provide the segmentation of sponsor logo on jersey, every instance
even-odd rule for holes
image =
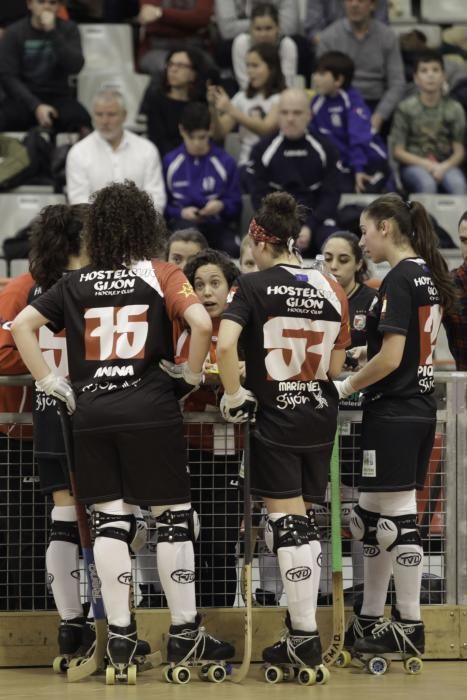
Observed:
[[[308,153],[309,152],[305,149],[288,149],[283,151],[283,153],[285,157],[307,157]]]
[[[414,283],[416,287],[430,285],[428,284],[432,284],[432,278],[428,276],[419,276],[421,277],[414,278]]]
[[[414,551],[412,552],[405,552],[398,555],[396,559],[397,563],[405,567],[414,567],[419,565],[422,560],[422,555],[418,552]]]
[[[181,584],[189,584],[195,581],[195,575],[194,571],[185,569],[180,569],[172,572],[171,575],[171,579],[175,582]]]
[[[134,376],[134,369],[133,365],[119,366],[115,365],[113,366],[109,366],[99,367],[94,374],[94,378],[107,377],[114,377],[116,376],[121,377],[130,376]]]
[[[353,321],[353,326],[355,330],[362,331],[365,329],[366,325],[366,315],[364,314],[355,314]]]
[[[131,572],[124,572],[118,576],[118,580],[121,584],[130,586],[132,582],[132,576]]]
[[[311,568],[307,566],[300,566],[288,570],[285,575],[286,579],[292,582],[298,582],[306,580],[311,577]]]
[[[365,544],[363,547],[363,556],[370,558],[377,556],[380,552],[380,548],[378,546]]]
[[[185,282],[182,287],[178,293],[178,294],[182,295],[186,298],[189,298],[190,296],[194,296],[197,298],[192,286],[189,282]]]

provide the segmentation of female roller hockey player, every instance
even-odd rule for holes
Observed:
[[[277,553],[283,584],[288,598],[287,632],[281,640],[263,651],[263,660],[279,668],[266,669],[266,680],[280,680],[283,665],[287,676],[294,668],[300,682],[308,684],[327,681],[327,671],[321,667],[321,646],[315,616],[320,574],[319,560],[321,551],[313,511],[306,508],[313,502],[322,503],[325,494],[330,460],[336,426],[338,397],[331,379],[340,373],[345,357],[345,349],[350,341],[347,300],[341,285],[316,270],[302,268],[293,247],[301,229],[301,209],[290,194],[280,192],[267,195],[249,230],[253,255],[260,271],[240,278],[237,290],[221,322],[217,352],[218,364],[225,391],[221,404],[223,416],[231,422],[244,422],[254,413],[257,398],[259,406],[251,443],[252,492],[263,499],[269,513],[265,536],[269,548]],[[246,364],[246,389],[240,386],[237,346],[241,334]]]
[[[24,360],[42,391],[65,402],[69,411],[74,412],[73,423],[78,501],[94,505],[95,548],[94,554],[109,624],[108,656],[120,680],[127,679],[137,645],[136,626],[129,608],[128,588],[131,582],[131,563],[128,546],[134,504],[151,506],[158,528],[157,556],[159,573],[173,621],[169,631],[168,660],[174,662],[197,659],[226,659],[234,654],[233,646],[210,637],[201,626],[195,605],[193,541],[198,533],[197,517],[190,505],[189,477],[186,468],[183,435],[183,426],[176,393],[188,393],[199,383],[201,369],[211,338],[211,321],[182,272],[173,265],[155,260],[165,236],[165,224],[147,195],[130,183],[108,185],[93,196],[84,238],[90,265],[66,276],[23,311],[14,322],[12,332]],[[47,322],[56,330],[66,329],[71,384],[52,372],[42,356],[34,333]],[[183,317],[191,328],[192,340],[187,366],[177,385],[158,366],[159,360],[171,357],[171,320]]]
[[[351,340],[351,345],[347,351],[344,369],[353,371],[359,366],[359,358],[366,358],[366,324],[368,311],[376,295],[376,291],[365,284],[368,277],[367,265],[356,235],[347,231],[339,231],[329,236],[323,246],[322,250],[326,267],[344,289],[348,299]],[[358,491],[356,485],[360,447],[360,439],[355,430],[356,423],[351,423],[351,435],[340,434],[340,449],[342,525],[348,529],[350,522],[350,513],[353,507],[358,501]],[[363,566],[362,543],[352,539],[352,569],[354,586],[363,581]],[[361,401],[357,394],[339,402],[339,411],[361,411]],[[326,557],[325,544],[329,543],[329,535],[326,543],[321,530],[323,554],[323,570],[328,571],[326,564],[330,562],[330,551]],[[324,586],[322,571],[320,594],[331,592],[330,576],[326,579],[327,586]],[[326,524],[329,529],[327,512]],[[319,516],[317,511],[317,519],[319,524]],[[345,419],[345,412],[341,417]]]
[[[353,651],[364,660],[384,653],[407,660],[406,670],[417,673],[422,667],[419,659],[408,661],[409,657],[417,657],[424,652],[424,628],[420,612],[420,593],[423,559],[421,539],[417,529],[416,490],[423,488],[435,433],[436,417],[433,372],[433,353],[443,310],[448,312],[455,307],[456,295],[444,261],[437,248],[438,242],[426,211],[419,202],[404,202],[398,195],[388,194],[377,198],[362,213],[360,223],[362,232],[361,247],[374,262],[388,261],[391,267],[379,290],[377,299],[370,309],[367,320],[368,362],[360,371],[336,383],[341,400],[363,389],[362,468],[359,483],[360,496],[350,521],[353,536],[364,544],[364,594],[362,607],[349,627],[346,637],[346,646],[354,639]],[[391,620],[381,621],[391,572],[394,577],[396,601]],[[388,665],[385,660],[377,659],[376,665],[369,661],[369,671],[383,673]]]

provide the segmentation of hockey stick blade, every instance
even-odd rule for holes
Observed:
[[[70,682],[77,682],[97,672],[102,668],[106,650],[107,642],[107,623],[105,619],[100,619],[95,621],[96,640],[94,650],[91,656],[85,661],[79,665],[68,668],[67,673],[67,680]]]
[[[330,666],[334,664],[342,651],[343,647],[345,631],[344,612],[343,585],[343,581],[342,572],[333,572],[332,576],[333,590],[333,627],[331,641],[322,656],[323,662],[326,666]]]

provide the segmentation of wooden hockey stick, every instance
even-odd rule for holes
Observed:
[[[340,485],[339,442],[339,427],[337,427],[332,451],[330,475],[331,487],[331,533],[332,565],[332,590],[333,612],[333,628],[330,644],[323,654],[323,662],[328,667],[334,664],[338,658],[343,648],[345,629],[342,560],[341,510]]]
[[[67,679],[71,682],[76,682],[98,671],[103,665],[107,642],[107,621],[101,591],[100,583],[95,564],[91,540],[91,535],[86,510],[83,504],[75,503],[80,541],[87,579],[89,594],[91,598],[92,613],[95,621],[95,628],[96,638],[93,653],[88,659],[79,665],[68,668],[67,673]],[[72,491],[76,495],[75,467],[74,463],[73,438],[70,418],[63,402],[57,401],[64,440],[67,463]]]
[[[251,661],[252,647],[252,561],[253,557],[252,544],[252,511],[250,487],[250,425],[248,421],[244,427],[244,539],[244,563],[242,571],[242,589],[244,593],[245,610],[244,615],[244,650],[242,662],[238,669],[234,669],[230,677],[233,682],[238,683],[244,680],[248,673]]]

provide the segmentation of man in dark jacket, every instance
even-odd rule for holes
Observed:
[[[28,0],[29,16],[14,23],[7,28],[0,42],[0,80],[7,97],[0,105],[0,131],[9,130],[23,131],[38,124],[43,127],[52,128],[58,131],[79,131],[83,129],[91,130],[91,120],[86,110],[73,96],[69,83],[70,76],[78,74],[84,63],[78,27],[73,23],[56,17],[60,6],[58,0]]]
[[[274,191],[283,190],[293,195],[299,203],[307,208],[305,222],[298,240],[298,244],[304,252],[315,254],[319,252],[325,239],[336,230],[335,218],[340,196],[339,186],[340,180],[338,167],[339,163],[337,150],[332,144],[320,136],[312,136],[307,128],[311,115],[308,97],[304,90],[294,88],[282,92],[279,104],[279,132],[271,136],[261,139],[253,148],[249,165],[251,177],[249,187],[254,208],[258,209],[264,196]]]

